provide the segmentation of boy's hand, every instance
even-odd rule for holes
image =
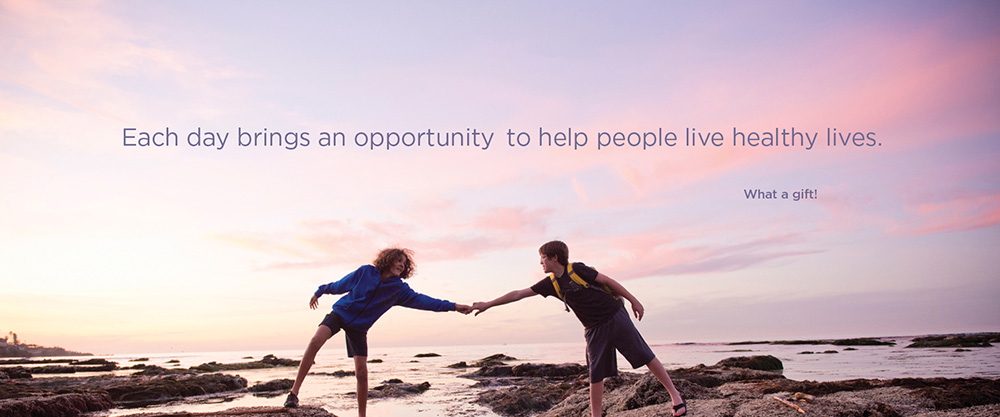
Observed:
[[[473,311],[473,307],[468,305],[460,304],[456,303],[455,305],[456,311],[462,314],[466,315],[472,312]]]
[[[309,305],[311,309],[317,309],[318,305],[318,301],[319,297],[315,295],[313,295],[310,300]]]
[[[641,303],[636,300],[636,301],[631,304],[632,306],[633,312],[636,318],[637,318],[640,322],[644,314],[644,308]]]
[[[475,316],[485,311],[491,307],[486,303],[484,302],[475,302],[472,306],[473,311],[474,310],[478,310],[475,314]]]

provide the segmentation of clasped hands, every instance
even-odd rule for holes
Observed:
[[[476,302],[471,305],[460,304],[456,303],[456,311],[466,315],[475,311],[475,315],[477,315],[488,309],[490,307],[484,302]]]

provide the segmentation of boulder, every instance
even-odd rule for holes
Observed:
[[[540,364],[527,363],[517,365],[511,368],[512,375],[516,377],[571,377],[582,376],[588,374],[588,369],[583,365],[575,363],[553,364]]]
[[[247,390],[251,392],[263,392],[286,391],[290,390],[295,382],[291,379],[278,379],[256,384]]]
[[[395,398],[413,395],[422,393],[430,388],[430,382],[425,382],[418,384],[405,383],[398,379],[391,379],[384,382],[380,385],[369,390],[368,395],[369,398]]]
[[[756,355],[754,356],[734,357],[721,360],[715,366],[735,367],[766,371],[779,371],[783,370],[783,365],[780,359],[770,355]]]
[[[474,367],[478,367],[495,366],[504,365],[508,361],[513,361],[518,360],[513,357],[498,353],[498,354],[491,355],[481,359],[473,364]]]

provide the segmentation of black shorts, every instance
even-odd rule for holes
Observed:
[[[647,364],[654,359],[655,355],[641,336],[631,320],[628,311],[623,307],[606,321],[585,331],[585,335],[587,343],[587,362],[591,383],[601,382],[604,378],[618,375],[616,349],[629,361],[633,368],[638,368]]]
[[[342,329],[344,330],[347,353],[349,357],[359,356],[364,357],[368,357],[367,333],[353,330],[349,328],[345,327],[343,319],[336,312],[330,312],[320,324],[327,327],[335,334]]]

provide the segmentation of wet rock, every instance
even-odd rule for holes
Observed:
[[[928,336],[913,339],[913,343],[905,347],[908,348],[929,348],[952,347],[970,348],[971,347],[991,347],[993,343],[1000,342],[1000,333],[986,333],[988,334],[966,335]]]
[[[76,416],[88,412],[106,410],[115,406],[107,393],[68,393],[42,397],[29,397],[0,400],[0,415],[7,417],[31,417],[40,416],[63,417]]]
[[[300,362],[301,361],[283,358],[278,358],[272,354],[268,354],[263,357],[260,362],[268,365],[277,366],[284,366],[295,367],[299,366]]]
[[[512,377],[514,373],[512,372],[513,366],[505,365],[492,365],[488,366],[485,366],[469,375],[472,377]]]
[[[651,374],[647,373],[634,383],[626,385],[620,389],[614,389],[604,402],[606,411],[622,411],[640,408],[655,404],[672,403],[669,394],[660,382]],[[675,386],[685,400],[692,399],[710,399],[723,398],[723,394],[716,389],[704,387],[687,380],[678,379],[673,381]]]
[[[481,359],[473,364],[474,367],[478,367],[495,366],[504,365],[508,361],[516,361],[517,359],[513,357],[498,353],[498,354],[491,355]]]
[[[537,364],[528,363],[517,365],[511,368],[512,375],[516,377],[557,377],[580,376],[585,375],[589,372],[585,366],[575,363],[553,364]]]
[[[171,364],[179,364],[180,362],[180,361],[176,359],[172,359],[167,361],[164,363]]]
[[[366,362],[368,363],[383,363],[383,360],[381,359],[377,359],[371,359]]]
[[[453,364],[449,365],[448,364],[447,368],[462,369],[470,367],[465,361],[464,361]]]
[[[560,377],[581,376],[588,372],[586,367],[582,365],[574,363],[556,364],[539,364],[527,363],[514,366],[504,365],[491,365],[483,367],[469,375],[471,377]]]
[[[669,371],[671,378],[675,380],[682,379],[687,380],[702,386],[709,388],[717,387],[726,383],[753,380],[761,380],[784,379],[782,375],[776,372],[770,371],[763,371],[745,368],[721,366],[707,366],[702,364],[694,367],[686,368],[681,368]]]
[[[420,354],[416,354],[414,357],[418,358],[435,357],[439,357],[442,355],[435,353],[418,353]]]
[[[919,397],[926,398],[932,401],[937,410],[964,408],[974,406],[1000,403],[1000,380],[980,378],[960,378],[956,379],[942,378],[921,379],[917,378],[892,379],[889,384],[913,389],[913,394]]]
[[[95,359],[90,359],[82,361],[74,361],[70,363],[70,365],[77,366],[102,366],[117,365],[117,362],[115,362],[100,358],[93,358]]]
[[[422,393],[430,388],[430,382],[425,382],[418,384],[405,383],[398,379],[391,379],[383,382],[380,386],[370,389],[368,393],[369,398],[395,398],[408,396]]]
[[[525,416],[548,410],[565,399],[584,386],[584,384],[568,381],[555,384],[538,381],[533,384],[502,389],[491,389],[479,394],[477,403],[485,405],[495,412],[507,416]],[[573,413],[563,415],[579,415]]]
[[[278,379],[270,381],[256,384],[247,390],[251,392],[262,392],[285,391],[289,391],[295,382],[291,379]]]
[[[855,338],[851,339],[841,339],[832,341],[831,344],[838,346],[894,346],[897,344],[892,341],[884,341],[878,338]]]
[[[202,372],[214,372],[253,369],[263,369],[277,367],[295,367],[299,366],[300,361],[274,357],[276,356],[270,354],[265,356],[259,361],[239,363],[221,364],[214,361],[189,368],[192,370]]]
[[[243,377],[221,374],[198,374],[194,375],[170,375],[151,377],[134,377],[106,388],[107,392],[115,402],[124,407],[142,406],[166,402],[192,396],[240,390],[247,387],[247,381]]]
[[[196,372],[188,369],[169,369],[165,368],[155,365],[147,365],[142,368],[142,370],[135,373],[132,375],[139,376],[146,376],[167,375],[188,374],[192,374]]]
[[[341,377],[354,376],[356,371],[350,371],[338,370],[333,372],[311,372],[307,375],[319,375],[328,376]]]
[[[130,362],[145,362],[151,360],[148,358],[137,358],[129,361]]]
[[[718,362],[715,366],[722,366],[743,368],[766,371],[779,371],[783,370],[783,365],[779,358],[769,355],[756,355],[747,357],[736,357],[724,359]]]
[[[0,368],[0,375],[2,375],[8,379],[28,379],[32,378],[31,373],[25,367],[19,366],[9,367]]]
[[[70,363],[76,361],[73,359],[44,359],[40,360],[30,359],[8,359],[4,360],[0,360],[0,365],[29,365],[40,364],[63,363]]]

